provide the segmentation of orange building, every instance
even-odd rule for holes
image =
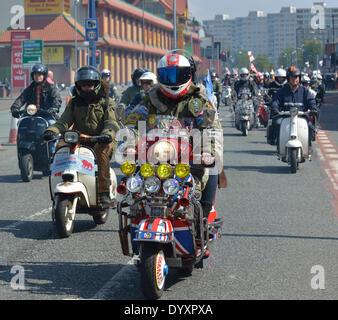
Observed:
[[[112,71],[112,81],[116,83],[127,83],[131,81],[131,73],[137,67],[144,67],[155,72],[158,60],[172,48],[173,40],[173,24],[167,20],[146,12],[128,3],[115,0],[98,0],[98,5],[96,9],[96,15],[98,19],[99,39],[96,43],[96,47],[101,50],[101,64],[97,67],[101,70],[105,68]],[[85,37],[84,18],[87,18],[88,6],[88,0],[83,0],[77,9],[79,18],[76,23],[70,5],[70,0],[49,0],[50,8],[46,8],[44,0],[25,0],[25,25],[29,27],[30,39],[43,39],[44,49],[43,61],[54,73],[54,77],[57,81],[69,84],[73,82],[76,66],[80,67],[87,64],[87,51],[84,46]],[[0,66],[11,66],[11,33],[23,30],[9,30],[0,35],[0,53],[2,57],[0,61]],[[200,39],[196,33],[184,31],[184,42],[192,45],[196,61],[200,61]],[[75,54],[75,38],[77,42],[77,58]]]

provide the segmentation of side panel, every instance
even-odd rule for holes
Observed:
[[[175,239],[175,247],[177,255],[187,255],[192,254],[196,251],[194,249],[193,238],[188,225],[185,221],[175,220],[173,220],[173,224]]]

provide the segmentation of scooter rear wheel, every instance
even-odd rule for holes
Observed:
[[[19,166],[21,174],[21,177],[24,182],[29,182],[31,181],[33,177],[33,173],[34,163],[33,158],[31,154],[28,153],[23,155],[19,158]]]
[[[97,225],[104,224],[106,223],[108,216],[109,212],[109,208],[105,209],[101,212],[93,215],[93,219],[94,221]]]

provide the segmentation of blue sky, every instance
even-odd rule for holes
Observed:
[[[320,1],[302,0],[236,0],[232,1],[228,0],[188,0],[188,9],[192,16],[197,18],[198,21],[207,20],[213,20],[216,13],[217,14],[226,14],[230,15],[230,18],[242,17],[246,17],[250,11],[254,11],[256,10],[263,11],[265,15],[268,13],[278,13],[282,7],[293,6],[297,8],[308,8],[312,7],[314,2],[318,2]],[[324,2],[327,4],[327,7],[338,7],[338,0],[329,0]]]

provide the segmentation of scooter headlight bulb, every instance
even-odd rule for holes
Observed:
[[[174,195],[178,193],[179,189],[179,182],[175,179],[167,179],[163,184],[163,189],[166,194],[170,195]]]
[[[36,114],[37,113],[37,109],[36,105],[32,104],[31,104],[29,105],[28,105],[26,110],[27,114],[31,115],[31,116]]]
[[[298,113],[298,109],[296,108],[291,108],[290,111],[290,115],[293,117],[297,115]]]
[[[133,176],[129,178],[128,177],[126,184],[126,186],[129,192],[135,193],[139,193],[140,192],[142,188],[143,182],[142,178],[139,176]]]
[[[160,179],[154,176],[150,177],[145,180],[145,190],[150,193],[156,193],[160,190],[161,184],[161,183]]]
[[[74,144],[78,143],[79,139],[79,134],[77,132],[73,131],[67,131],[66,133],[65,131],[64,137],[64,141],[69,144]]]

